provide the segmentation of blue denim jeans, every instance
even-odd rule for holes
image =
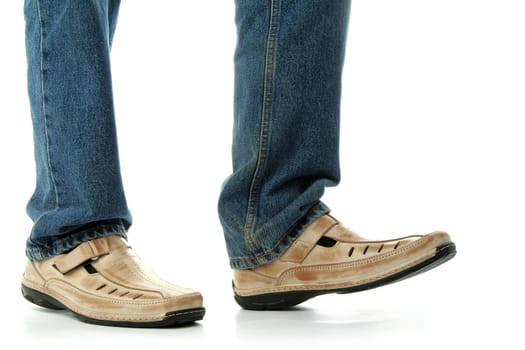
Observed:
[[[234,120],[232,152],[233,172],[225,181],[219,198],[218,209],[232,268],[250,268],[272,261],[286,250],[306,225],[330,209],[320,201],[325,188],[339,183],[339,117],[342,74],[350,0],[236,0],[237,45],[234,59],[235,75]],[[34,223],[25,254],[31,259],[43,259],[64,252],[85,241],[111,234],[125,236],[132,220],[127,204],[121,179],[112,92],[110,52],[120,0],[25,0],[26,46],[28,69],[28,86],[33,125],[37,176],[36,188],[26,208]]]

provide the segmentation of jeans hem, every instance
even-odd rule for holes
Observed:
[[[313,221],[322,216],[329,213],[330,209],[325,204],[320,202],[316,205],[289,231],[283,237],[273,248],[263,253],[256,256],[236,257],[229,257],[230,265],[232,269],[252,269],[271,262],[278,258],[285,252]]]
[[[100,224],[90,228],[78,231],[57,239],[49,238],[48,239],[51,244],[44,244],[35,242],[28,238],[26,249],[26,256],[31,260],[43,260],[56,255],[62,254],[69,251],[79,245],[85,242],[111,235],[117,235],[127,239],[127,229],[125,225],[121,224]]]

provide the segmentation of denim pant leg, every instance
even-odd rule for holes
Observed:
[[[109,53],[119,8],[119,0],[26,0],[24,10],[26,25],[26,48],[28,68],[28,89],[33,125],[36,167],[36,189],[27,206],[28,213],[34,223],[32,231],[27,241],[26,254],[30,259],[42,259],[64,252],[84,241],[110,234],[118,234],[125,237],[127,228],[131,223],[131,216],[127,206],[121,179],[117,143],[113,103]]]
[[[223,185],[218,208],[232,268],[251,268],[271,261],[284,252],[307,224],[330,209],[320,201],[326,186],[336,186],[340,179],[339,158],[339,137],[341,82],[350,5],[350,0],[236,0],[237,45],[235,55],[235,98],[234,103],[233,172]]]

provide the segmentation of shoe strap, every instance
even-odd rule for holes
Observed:
[[[100,257],[109,254],[110,252],[109,246],[105,237],[82,243],[67,254],[63,254],[56,257],[54,263],[55,268],[64,275],[89,260],[95,260]]]
[[[320,238],[333,228],[339,224],[337,220],[329,215],[324,215],[317,219],[304,230],[286,252],[281,256],[280,260],[285,262],[302,263],[307,256],[316,245]]]

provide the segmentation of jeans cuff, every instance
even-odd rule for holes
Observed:
[[[243,258],[230,258],[230,265],[232,269],[245,269],[254,268],[271,262],[281,256],[294,242],[309,225],[318,218],[330,212],[330,210],[326,204],[319,202],[313,207],[307,213],[291,230],[287,232],[281,240],[270,250],[261,255],[255,256],[250,256]]]
[[[127,228],[125,224],[121,223],[106,223],[102,224],[98,224],[85,229],[80,230],[59,238],[54,237],[46,239],[49,243],[32,241],[31,238],[28,239],[26,249],[26,256],[31,260],[43,260],[56,255],[65,253],[85,242],[110,235],[117,235],[127,239]]]

